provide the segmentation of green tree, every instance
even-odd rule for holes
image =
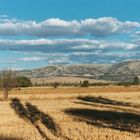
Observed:
[[[135,76],[133,80],[133,84],[136,85],[140,84],[139,83],[139,79],[138,76]]]
[[[60,85],[60,83],[56,82],[52,84],[54,85],[53,86],[54,88],[58,88]]]
[[[83,82],[81,86],[84,87],[89,87],[89,82],[90,81],[87,80],[83,81]]]
[[[24,76],[20,77],[20,76],[16,78],[17,80],[17,86],[20,87],[27,87],[32,86],[32,83],[30,79]]]

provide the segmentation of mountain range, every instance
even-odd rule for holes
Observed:
[[[54,77],[83,77],[93,79],[101,80],[116,81],[132,81],[135,76],[136,76],[140,77],[140,60],[131,60],[127,61],[124,61],[119,63],[113,64],[80,64],[62,65],[54,65],[48,66],[41,68],[29,70],[25,70],[19,71],[17,73],[22,76],[26,76],[30,78],[45,78],[53,76]]]

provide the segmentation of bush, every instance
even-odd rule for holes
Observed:
[[[84,87],[89,87],[89,82],[90,81],[87,80],[83,81],[83,82],[81,86]]]
[[[58,88],[60,85],[60,83],[56,82],[52,84],[54,85],[53,86],[54,88]]]
[[[136,75],[136,77],[134,77],[133,82],[134,85],[138,85],[139,83],[139,79]]]
[[[20,87],[27,87],[32,86],[32,83],[30,79],[24,76],[22,77],[17,77],[17,86]]]

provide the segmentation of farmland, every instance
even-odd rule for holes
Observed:
[[[1,105],[0,114],[0,139],[12,140],[41,140],[45,139],[56,140],[117,140],[140,140],[140,86],[131,86],[127,87],[121,86],[105,86],[103,87],[78,88],[72,87],[61,87],[56,89],[52,88],[38,87],[40,88],[27,88],[12,90],[10,93],[8,101],[2,101],[2,94],[0,94],[0,107]]]

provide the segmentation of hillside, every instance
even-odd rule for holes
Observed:
[[[58,76],[63,77],[63,76],[82,77],[92,77],[96,79],[100,76],[104,74],[108,69],[110,66],[111,65],[94,64],[77,64],[75,65],[59,65],[49,66],[37,69],[29,70],[20,71],[18,72],[20,75],[24,75],[29,77],[32,78],[41,78],[53,76],[57,76],[58,78]]]
[[[16,72],[20,75],[23,75],[32,78],[38,78],[57,77],[83,77],[87,78],[104,80],[115,81],[132,81],[132,79],[136,76],[140,76],[140,60],[133,60],[129,61],[126,61],[119,63],[111,65],[109,64],[85,64],[67,65],[59,65],[49,66],[41,68],[30,70],[26,70]]]
[[[116,64],[115,64],[108,68],[108,70],[104,73],[105,74],[101,76],[100,79],[108,80],[123,81],[132,81],[132,79],[136,76],[140,77],[138,76],[140,76],[140,60],[134,60],[132,61],[126,61]]]

